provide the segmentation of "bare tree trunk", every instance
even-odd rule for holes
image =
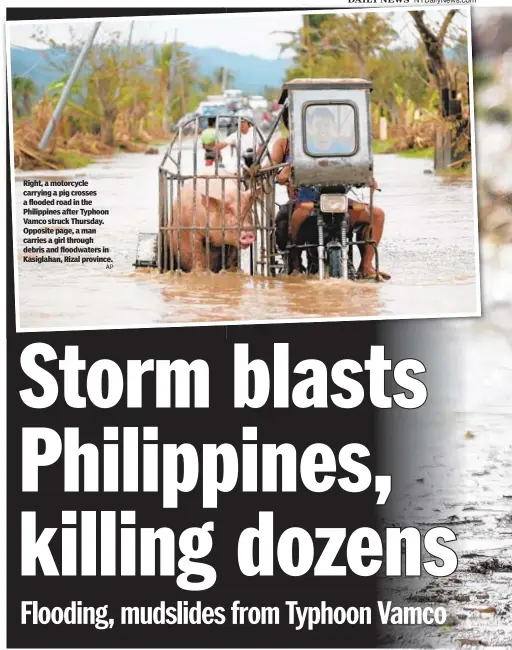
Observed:
[[[448,12],[441,26],[437,35],[424,23],[424,10],[418,10],[410,11],[410,14],[415,24],[426,51],[428,69],[430,73],[434,78],[440,92],[444,87],[453,90],[453,84],[444,53],[444,43],[448,29],[457,11],[454,9]]]
[[[31,101],[31,97],[28,93],[24,93],[22,99],[23,103],[24,111],[26,115],[30,115],[31,111],[31,106],[32,102]]]
[[[117,107],[109,107],[104,109],[103,113],[103,117],[101,123],[101,141],[105,144],[112,147],[115,143],[114,134],[114,126],[115,120],[117,116]]]

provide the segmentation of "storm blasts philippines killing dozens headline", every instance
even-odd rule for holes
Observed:
[[[104,426],[102,444],[80,443],[80,428],[69,425],[62,433],[46,427],[24,427],[22,431],[22,491],[37,492],[48,472],[62,472],[65,492],[161,492],[162,508],[179,508],[185,494],[201,488],[204,512],[219,507],[236,486],[243,492],[296,492],[299,484],[315,493],[335,489],[354,494],[370,489],[375,493],[377,506],[385,503],[391,491],[391,477],[374,475],[361,459],[370,457],[369,449],[356,441],[335,449],[317,441],[298,453],[293,444],[257,444],[257,427],[243,427],[241,444],[158,444],[158,427],[150,426],[128,427]],[[197,560],[207,557],[213,546],[214,520],[176,533],[170,528],[139,528],[139,543],[135,544],[135,511],[99,512],[100,542],[98,550],[90,535],[97,527],[97,512],[62,512],[62,555],[59,566],[52,553],[51,541],[58,528],[46,528],[37,536],[36,512],[22,512],[22,575],[35,575],[37,563],[46,575],[77,575],[78,563],[83,575],[96,575],[96,554],[101,555],[100,575],[117,575],[116,535],[121,535],[121,575],[135,575],[137,550],[141,575],[156,575],[157,540],[161,540],[159,570],[161,575],[175,575],[178,587],[190,590],[208,589],[217,580],[215,568]],[[383,346],[372,346],[364,367],[353,359],[340,359],[328,370],[322,361],[307,358],[295,365],[291,374],[308,378],[290,382],[289,344],[274,344],[273,374],[264,360],[250,358],[247,344],[234,344],[234,408],[259,408],[267,403],[273,382],[273,408],[286,408],[292,403],[300,408],[326,408],[329,398],[339,409],[354,408],[363,402],[366,390],[352,375],[369,373],[369,398],[377,408],[418,408],[427,400],[426,386],[413,375],[426,372],[422,362],[408,358],[395,364],[385,358]],[[90,404],[106,410],[124,400],[127,408],[143,408],[143,375],[153,373],[156,389],[155,408],[209,408],[209,367],[205,360],[128,360],[124,371],[111,359],[99,359],[87,367],[76,346],[66,346],[61,360],[49,344],[35,343],[25,347],[20,359],[23,373],[37,385],[19,391],[23,403],[31,409],[46,409],[62,397],[68,406],[81,410]],[[329,540],[317,562],[310,552],[315,542],[308,531],[296,528],[286,530],[279,538],[277,561],[282,572],[297,576],[314,569],[316,575],[346,575],[347,566],[333,563],[341,547],[346,546],[346,561],[351,571],[365,577],[378,572],[383,560],[363,561],[364,556],[385,557],[387,575],[402,575],[402,541],[406,540],[406,575],[419,575],[420,565],[432,575],[449,575],[457,565],[455,553],[437,540],[452,541],[456,538],[447,528],[434,528],[422,535],[417,529],[387,529],[385,548],[378,532],[369,528],[356,529],[347,536],[347,528],[315,529],[316,538]],[[272,538],[273,512],[260,512],[257,527],[242,530],[238,544],[238,561],[241,572],[249,576],[274,574],[272,554],[255,565],[254,546]],[[291,557],[296,530],[302,531],[298,544],[306,544],[305,564],[298,573]],[[384,391],[385,372],[393,372],[395,383],[404,390],[389,396]],[[79,393],[79,376],[86,372],[86,396]],[[58,359],[59,379],[44,365]],[[328,375],[334,385],[345,390],[327,395]],[[77,527],[82,536],[80,564],[76,552]],[[422,561],[422,549],[442,562]],[[103,393],[103,377],[108,375],[108,390]],[[201,581],[188,579],[200,575]]]

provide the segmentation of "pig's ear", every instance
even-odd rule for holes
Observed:
[[[216,178],[209,179],[199,178],[196,185],[197,193],[204,197],[218,201],[222,201],[223,192],[222,187],[222,182],[220,179]],[[226,198],[229,192],[227,180],[224,191],[224,197]]]

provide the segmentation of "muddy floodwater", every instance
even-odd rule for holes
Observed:
[[[77,171],[18,174],[15,182],[18,236],[19,312],[21,327],[36,328],[95,326],[128,326],[191,322],[294,319],[307,318],[426,316],[475,313],[478,307],[477,277],[475,259],[475,230],[471,181],[448,181],[423,172],[432,168],[432,161],[387,155],[376,156],[376,173],[382,192],[376,193],[376,203],[382,206],[387,216],[385,234],[380,248],[381,268],[393,276],[387,284],[349,282],[286,277],[270,278],[252,277],[246,274],[194,275],[161,274],[133,269],[138,232],[156,232],[158,209],[158,171],[161,155],[120,154]],[[114,261],[112,270],[100,265],[23,263],[23,182],[25,178],[89,180],[89,189],[97,191],[92,207],[111,211],[96,237],[95,244],[111,248]],[[183,164],[191,166],[192,152],[189,148],[183,152]],[[283,202],[283,188],[279,188],[277,201]]]

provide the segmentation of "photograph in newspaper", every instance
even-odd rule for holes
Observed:
[[[13,188],[13,225],[18,329],[147,326],[169,324],[371,318],[376,319],[480,315],[476,196],[472,150],[472,71],[469,10],[445,8],[421,11],[261,12],[250,16],[252,36],[245,39],[247,14],[143,17],[135,19],[17,22],[7,24]]]

